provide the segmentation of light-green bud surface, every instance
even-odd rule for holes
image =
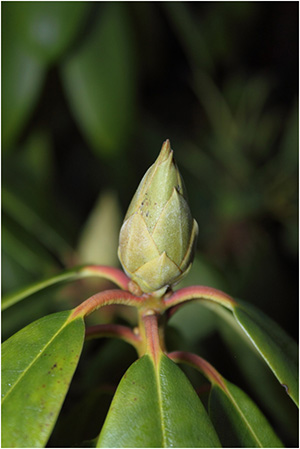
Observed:
[[[186,275],[190,268],[193,260],[198,232],[197,222],[193,219],[186,199],[183,182],[181,176],[174,160],[169,140],[165,140],[156,162],[150,167],[144,176],[130,204],[120,231],[118,254],[121,263],[126,273],[140,288],[145,293],[149,293],[159,296],[163,295],[168,288],[177,283]]]

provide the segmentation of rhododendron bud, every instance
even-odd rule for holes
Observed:
[[[163,295],[169,286],[176,284],[186,275],[190,268],[193,260],[198,231],[198,225],[192,217],[185,195],[183,182],[174,160],[169,140],[166,140],[156,161],[148,170],[144,176],[130,204],[120,232],[118,255],[121,263],[126,273],[140,288],[144,293],[152,293],[158,296]]]

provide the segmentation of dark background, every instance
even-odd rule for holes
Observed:
[[[6,293],[80,263],[89,262],[119,266],[116,255],[119,228],[131,198],[142,176],[158,155],[162,142],[169,138],[188,191],[191,210],[199,225],[199,236],[195,264],[184,284],[203,284],[222,289],[231,295],[256,305],[281,325],[296,340],[298,333],[298,2],[2,2],[2,288]],[[215,364],[231,380],[259,395],[249,379],[256,375],[263,391],[271,381],[262,379],[259,369],[246,367],[246,359],[242,370],[248,381],[240,381],[239,363],[235,359],[244,354],[244,349],[234,348],[235,339],[216,317],[200,307],[196,322],[195,309],[188,309],[171,322],[170,339],[180,344],[184,341]],[[3,334],[5,338],[28,323],[44,314],[72,307],[106,284],[77,282],[75,286],[55,288],[25,300],[3,313]],[[86,365],[99,349],[107,355],[107,380],[112,381],[111,372],[116,372],[116,383],[135,355],[122,348],[124,361],[114,365],[112,354],[120,354],[119,342],[98,342],[88,347],[78,372],[80,377]],[[289,444],[293,444],[295,436],[286,424],[278,424],[292,412],[283,410],[278,418],[272,416],[273,405],[264,397],[261,406]],[[111,308],[95,317],[95,321],[134,319],[119,308]]]

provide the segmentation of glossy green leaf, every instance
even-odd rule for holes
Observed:
[[[134,62],[133,37],[126,4],[119,2],[106,2],[96,15],[91,32],[84,42],[63,66],[62,75],[66,92],[74,114],[83,132],[95,151],[105,156],[111,153],[118,154],[124,147],[132,131],[134,123],[134,109],[136,84]]]
[[[281,442],[276,435],[266,419],[259,409],[245,393],[236,386],[223,379],[225,388],[221,388],[218,384],[214,384],[211,391],[209,404],[210,416],[219,436],[223,447],[283,447]]]
[[[79,359],[84,339],[84,322],[82,316],[70,321],[70,310],[49,315],[29,325],[3,343],[2,348],[2,447],[44,447],[51,433],[67,392]]]
[[[148,355],[144,355],[131,366],[122,378],[112,403],[96,447],[219,447],[220,443],[212,425],[204,408],[191,385],[183,373],[170,359],[163,355],[156,369],[152,360]]]
[[[298,405],[298,351],[297,344],[274,322],[260,311],[247,303],[240,301],[233,309],[234,315],[239,324],[264,359],[279,381],[296,404]]]

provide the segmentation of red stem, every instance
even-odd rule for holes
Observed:
[[[128,285],[131,280],[125,274],[122,270],[112,267],[101,265],[88,265],[83,267],[81,271],[83,275],[89,276],[93,275],[105,278],[113,282],[117,285],[124,290],[128,290]]]
[[[70,319],[80,316],[84,317],[95,311],[101,307],[108,305],[114,304],[118,304],[139,307],[143,304],[145,298],[135,296],[130,293],[126,291],[118,290],[105,290],[107,291],[100,292],[92,296],[86,300],[74,309],[72,315],[71,313]]]
[[[199,356],[198,355],[182,351],[175,351],[168,354],[168,357],[177,363],[186,363],[198,370],[207,377],[210,382],[214,384],[218,384],[223,390],[227,390],[223,377],[220,374],[211,364]]]
[[[144,323],[146,341],[147,345],[147,351],[151,356],[156,366],[160,359],[162,352],[160,343],[158,323],[158,316],[154,314],[151,314],[142,316],[143,325]]]
[[[127,342],[137,348],[141,344],[141,339],[139,334],[135,334],[129,327],[121,325],[113,324],[101,324],[99,325],[91,326],[86,329],[86,338],[89,339],[103,337],[112,337],[119,338]]]
[[[203,286],[191,286],[189,287],[183,288],[177,291],[170,296],[163,300],[164,303],[167,309],[168,308],[176,306],[184,302],[190,301],[194,299],[199,299],[212,301],[220,304],[228,309],[232,311],[236,303],[235,300],[225,293],[217,289],[209,287]]]

